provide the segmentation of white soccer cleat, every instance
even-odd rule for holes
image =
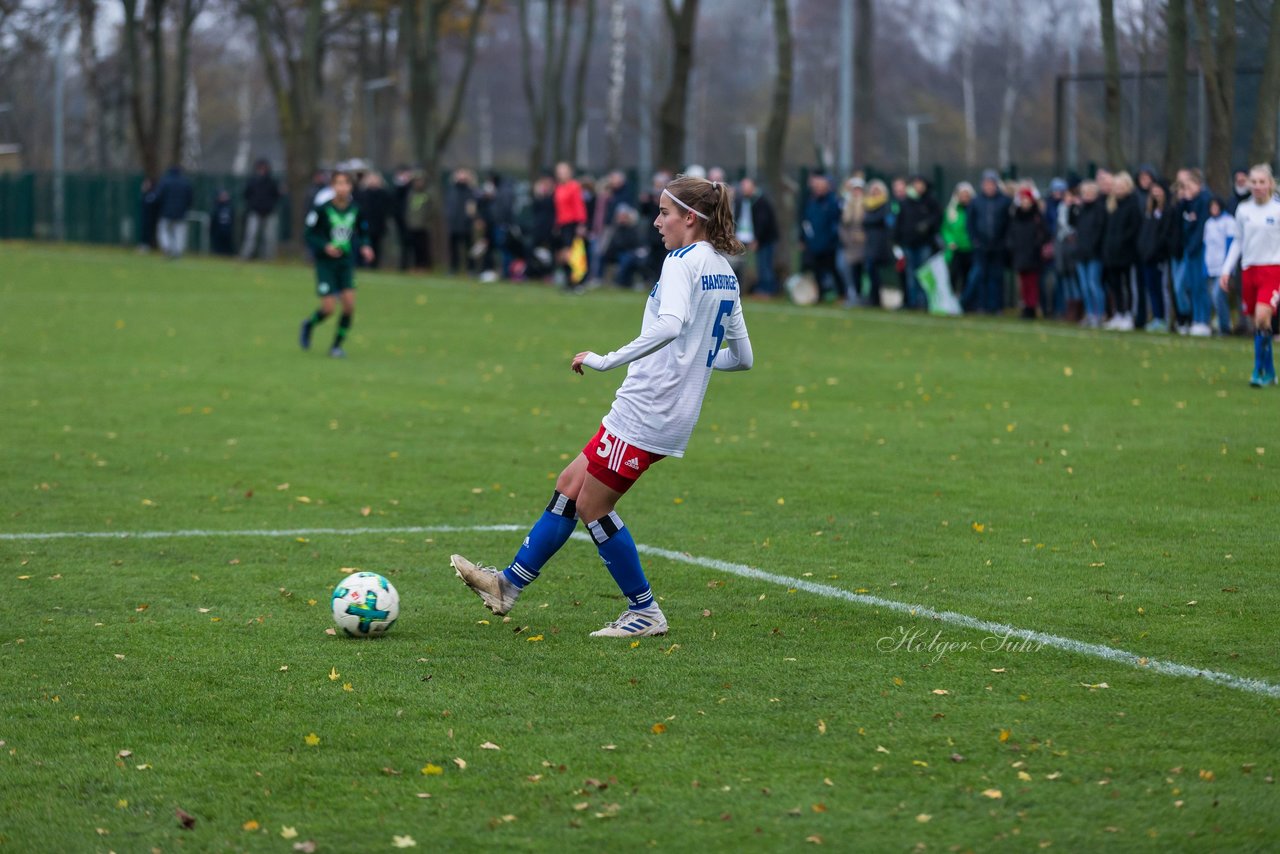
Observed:
[[[481,598],[486,608],[499,617],[506,615],[515,604],[521,590],[503,578],[501,572],[494,567],[484,567],[476,565],[461,555],[453,554],[449,560],[457,576],[474,592]]]
[[[655,607],[642,611],[625,610],[617,620],[609,623],[600,630],[590,633],[590,637],[637,637],[666,635],[669,627],[664,615],[661,610]]]

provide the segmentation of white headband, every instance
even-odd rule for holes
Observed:
[[[695,215],[705,221],[709,221],[709,217],[705,214],[694,209],[675,196],[668,190],[664,188],[663,195],[666,195],[679,205]]]

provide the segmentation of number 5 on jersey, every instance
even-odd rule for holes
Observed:
[[[734,300],[721,300],[712,332],[714,342],[709,352],[706,364],[708,368],[712,367],[716,356],[722,345],[726,333],[726,329],[723,322],[726,317],[730,315],[734,307]]]

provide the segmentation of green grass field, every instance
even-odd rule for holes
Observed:
[[[492,849],[995,851],[1266,851],[1280,847],[1280,606],[1275,579],[1279,391],[1249,389],[1250,342],[1086,333],[1051,324],[874,314],[747,304],[756,369],[715,376],[687,457],[658,464],[620,505],[672,627],[669,637],[615,642],[586,637],[624,606],[590,543],[571,540],[505,622],[488,614],[449,570],[450,552],[504,565],[549,497],[555,474],[593,433],[623,374],[570,373],[573,352],[616,348],[638,332],[644,294],[597,292],[575,299],[545,288],[365,274],[347,361],[324,357],[332,320],[309,354],[296,347],[297,324],[314,303],[308,268],[153,258],[66,246],[0,246],[0,513],[0,850],[41,851],[315,850]],[[386,573],[402,594],[401,619],[387,638],[366,642],[330,636],[329,591],[352,567]],[[914,605],[1067,638],[1064,650],[892,607]],[[856,594],[859,602],[729,571],[744,567]],[[152,536],[31,538],[15,534],[148,531]],[[1073,642],[1145,656],[1139,663],[1082,653]],[[1220,681],[1156,671],[1157,663],[1215,671]]]

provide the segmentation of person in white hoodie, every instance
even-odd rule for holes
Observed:
[[[1251,386],[1258,387],[1277,384],[1272,349],[1272,317],[1280,300],[1280,200],[1276,196],[1276,181],[1270,166],[1266,163],[1252,167],[1249,174],[1251,198],[1239,204],[1236,211],[1234,239],[1221,270],[1219,282],[1220,289],[1226,289],[1238,261],[1242,268],[1242,311],[1253,314],[1255,333],[1255,366],[1251,381]]]
[[[1229,335],[1232,329],[1229,300],[1229,282],[1227,288],[1220,287],[1220,280],[1235,233],[1235,220],[1220,198],[1215,196],[1209,203],[1209,216],[1204,228],[1205,262],[1208,288],[1217,320],[1218,332],[1223,335]]]

